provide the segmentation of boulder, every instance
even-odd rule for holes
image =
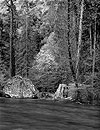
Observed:
[[[76,89],[75,84],[76,83],[69,83],[68,85],[64,84],[59,84],[59,86],[57,90],[54,95],[54,99],[59,99],[57,98],[62,99],[66,99],[71,100],[75,98],[76,94],[77,87]],[[82,85],[79,84],[80,88]]]
[[[91,102],[93,96],[92,95],[93,91],[92,93],[93,90],[91,90],[91,86],[90,85],[82,84],[78,83],[78,88],[76,88],[75,83],[69,83],[68,85],[64,84],[59,84],[59,86],[57,90],[54,95],[53,99],[66,100],[74,101],[78,101],[82,103],[86,103]]]
[[[65,84],[59,84],[59,86],[57,90],[54,95],[54,99],[60,98],[61,99],[67,97],[68,93],[68,86]]]
[[[30,80],[26,78],[22,78],[22,77],[17,75],[17,76],[12,77],[12,79],[8,79],[7,83],[6,84],[3,89],[3,91],[6,95],[7,94],[12,97],[19,98],[30,98],[34,97],[36,90],[35,86],[34,86]]]

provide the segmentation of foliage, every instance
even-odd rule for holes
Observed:
[[[8,21],[7,23],[1,19],[0,20],[1,21],[0,28],[0,33],[1,31],[0,35],[1,33],[0,40],[0,53],[1,55],[0,56],[1,60],[0,58],[1,62],[0,60],[0,66],[6,66],[4,68],[8,69],[9,67],[9,33],[7,31],[9,24],[8,26]],[[1,68],[2,70],[2,67]]]
[[[59,49],[57,45],[55,39],[55,35],[53,31],[48,38],[47,41],[47,42],[41,49],[39,53],[37,54],[36,59],[33,64],[33,66],[31,70],[30,71],[30,78],[37,87],[39,90],[44,91],[51,91],[55,92],[56,88],[58,87],[59,83],[64,82],[68,84],[69,81],[71,81],[71,77],[69,77],[70,71],[68,71],[68,70],[63,63],[59,62],[59,52],[58,48]]]
[[[35,11],[36,5],[31,6],[33,5],[31,4],[30,6],[30,2],[27,1],[27,3],[23,3],[21,7],[20,12],[23,12],[20,14],[19,25],[20,25],[19,28],[19,42],[17,47],[18,47],[16,59],[16,73],[21,75],[25,77],[26,75],[26,70],[28,70],[29,72],[29,70],[32,65],[32,63],[36,54],[39,52],[41,46],[40,43],[43,38],[42,37],[39,33],[39,26],[41,25],[41,21],[38,16],[38,15],[34,13],[36,10]],[[26,21],[26,16],[27,18],[27,24]],[[27,10],[28,12],[25,11]],[[28,8],[27,6],[28,4]],[[27,25],[27,29],[26,27]],[[29,14],[26,14],[27,13]]]

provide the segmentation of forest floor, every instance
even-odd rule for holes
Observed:
[[[69,103],[65,101],[41,100],[25,99],[12,99],[0,98],[0,130],[99,130],[100,128],[100,107],[87,105],[77,104],[73,103]]]

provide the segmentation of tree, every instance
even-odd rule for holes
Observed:
[[[14,46],[15,38],[16,26],[15,19],[16,15],[15,17],[16,12],[16,8],[14,4],[14,1],[12,0],[6,0],[2,1],[2,3],[0,3],[3,7],[4,10],[5,8],[5,13],[3,10],[2,15],[9,15],[7,17],[8,21],[10,16],[10,22],[9,20],[10,24],[9,25],[11,26],[8,27],[9,31],[9,35],[10,49],[10,75],[11,77],[15,75],[15,51]],[[4,18],[6,18],[5,16]]]
[[[26,46],[26,69],[25,67],[26,71],[26,79],[28,76],[28,18],[29,6],[29,2],[26,0],[24,0],[23,7],[24,5],[25,11],[25,32],[26,36],[25,34]]]
[[[75,81],[77,88],[78,86],[76,76],[73,65],[71,51],[70,38],[70,0],[68,0],[68,49],[69,59],[70,67],[74,81]]]
[[[95,23],[94,36],[94,40],[93,53],[93,62],[92,75],[92,89],[94,86],[94,82],[95,70],[95,64],[96,52],[96,15],[95,17]]]
[[[42,39],[43,39],[40,33],[40,29],[41,23],[42,23],[39,15],[40,12],[41,11],[36,9],[38,5],[36,1],[32,2],[24,0],[19,11],[18,12],[19,16],[18,17],[18,31],[19,35],[18,33],[19,40],[18,38],[19,43],[18,41],[18,46],[16,58],[16,70],[17,74],[22,75],[24,77],[28,77],[29,73],[29,69],[32,67],[32,63],[34,60],[34,58],[39,51],[40,51],[41,45],[41,43],[40,45]]]
[[[14,14],[14,10],[15,6],[12,0],[10,0],[10,7],[9,5],[11,15],[10,22],[10,75],[11,77],[15,76],[15,52],[13,40],[14,33],[12,32],[14,32],[13,27]]]
[[[78,82],[78,80],[79,72],[78,74],[79,70],[79,66],[80,52],[81,46],[82,32],[82,26],[83,14],[84,0],[82,0],[81,5],[80,19],[79,29],[79,33],[78,44],[77,55],[76,68],[76,77]]]
[[[90,31],[90,54],[92,57],[92,26],[90,22],[89,33]]]
[[[16,9],[14,4],[13,1],[4,0],[4,1],[1,2],[3,3],[0,3],[2,7],[3,10],[4,8],[5,12],[4,11],[1,13],[1,17],[3,21],[3,25],[2,38],[2,42],[4,45],[4,47],[2,49],[2,57],[4,57],[4,59],[3,59],[5,63],[4,63],[6,67],[7,70],[10,65],[10,75],[11,77],[15,75],[15,57],[14,46],[13,42],[14,42],[15,37],[14,33],[15,35],[15,29],[16,31],[15,26],[15,22],[14,17]],[[10,54],[10,63],[8,62],[9,56]],[[9,45],[10,47],[10,52],[9,49]],[[9,50],[9,55],[8,53]]]

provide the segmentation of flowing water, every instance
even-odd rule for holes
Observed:
[[[65,101],[61,101],[59,102],[55,101],[51,101],[26,99],[7,99],[1,98],[0,101],[0,130],[99,130],[100,128],[100,117],[99,112],[100,108],[99,107],[87,106],[73,103],[69,103]]]

